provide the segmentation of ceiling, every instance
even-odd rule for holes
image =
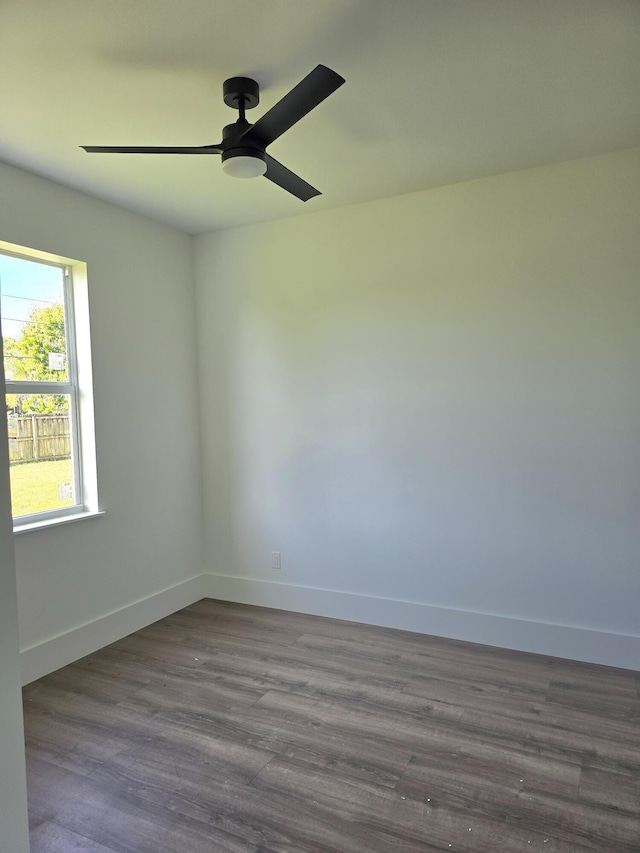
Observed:
[[[640,145],[640,0],[158,0],[0,0],[0,159],[193,233],[295,215]],[[220,142],[222,127],[237,117],[222,101],[222,81],[236,75],[255,77],[261,88],[261,103],[247,118],[254,121],[320,62],[347,78],[344,85],[269,148],[272,155],[324,193],[304,204],[264,178],[244,182],[224,175],[218,157],[86,154],[79,145],[202,145]]]

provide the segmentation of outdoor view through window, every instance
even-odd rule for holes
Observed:
[[[73,353],[73,321],[69,268],[64,265],[45,262],[0,253],[0,289],[11,485],[13,517],[22,517],[57,512],[81,503],[76,459],[77,439],[75,424],[76,395]]]

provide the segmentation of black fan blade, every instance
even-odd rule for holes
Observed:
[[[198,147],[161,147],[127,146],[79,146],[89,153],[132,153],[155,154],[221,154],[223,148],[219,145],[210,145]]]
[[[322,193],[295,174],[269,155],[266,154],[267,171],[264,176],[304,202]]]
[[[242,139],[257,142],[262,148],[266,147],[323,101],[345,82],[344,78],[325,66],[319,65],[311,72],[248,130]]]

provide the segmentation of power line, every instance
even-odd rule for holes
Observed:
[[[52,300],[36,299],[32,297],[21,296],[4,292],[2,292],[2,298],[7,298],[18,299],[26,301],[30,301],[35,303],[39,303],[53,305],[57,304],[61,305],[63,304],[61,300]]]
[[[16,318],[5,316],[3,316],[3,320],[8,321],[22,323],[30,323],[35,325],[48,326],[52,326],[59,325],[59,322],[41,321],[37,321],[29,318],[25,319]]]

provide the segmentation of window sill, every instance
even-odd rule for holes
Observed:
[[[100,517],[105,515],[105,511],[83,511],[70,515],[57,517],[41,521],[25,523],[26,524],[15,523],[13,529],[14,535],[18,535],[34,531],[72,523],[83,520]]]

